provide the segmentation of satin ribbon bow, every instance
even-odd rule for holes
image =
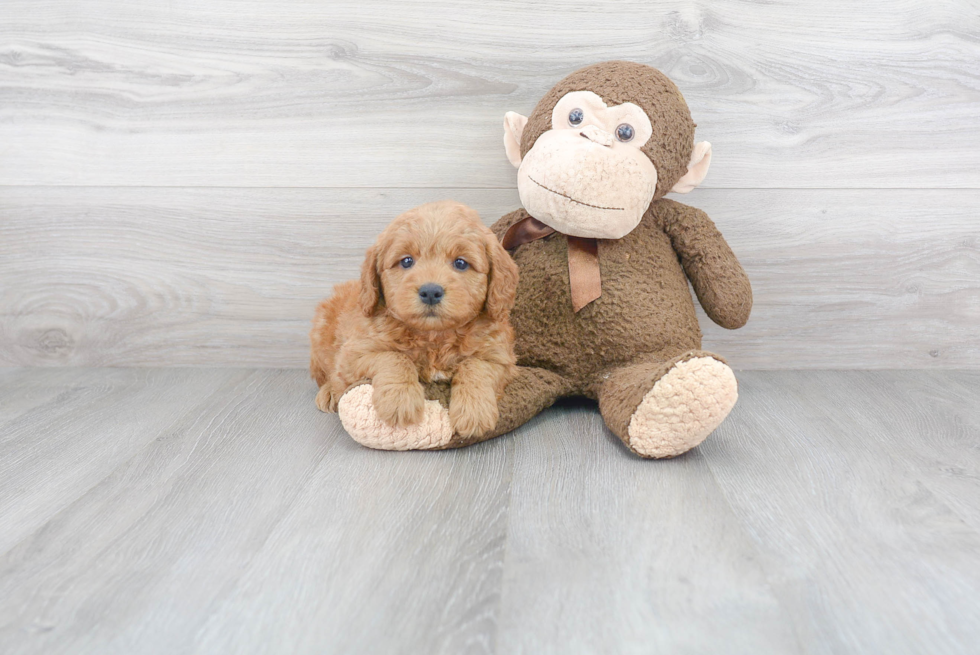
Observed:
[[[566,235],[568,246],[568,265],[571,296],[573,308],[576,313],[601,295],[601,278],[598,257],[598,241],[593,238],[585,238]],[[510,227],[504,235],[502,242],[503,247],[508,250],[555,233],[554,229],[532,217],[528,216]]]

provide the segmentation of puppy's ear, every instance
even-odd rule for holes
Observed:
[[[485,308],[488,315],[495,321],[502,321],[507,319],[515,301],[519,274],[517,265],[492,232],[486,236],[486,246],[490,264],[490,271],[488,277],[488,287]]]
[[[360,307],[364,315],[370,317],[377,313],[383,302],[383,294],[380,277],[378,271],[378,260],[379,248],[377,244],[368,248],[361,270],[361,284],[359,300]]]

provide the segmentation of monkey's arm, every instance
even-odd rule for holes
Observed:
[[[722,235],[708,216],[701,210],[669,200],[661,200],[666,206],[662,215],[663,225],[702,306],[709,317],[717,324],[728,329],[735,329],[743,326],[748,320],[752,305],[752,292],[750,283],[742,267]]]

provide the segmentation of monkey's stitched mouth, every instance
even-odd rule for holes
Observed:
[[[610,207],[605,207],[592,204],[577,200],[568,195],[549,188],[528,175],[528,179],[540,187],[554,194],[558,195],[578,204],[603,210],[613,210],[622,211],[626,208]]]

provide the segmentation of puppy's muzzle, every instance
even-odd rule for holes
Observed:
[[[424,304],[432,306],[440,303],[445,295],[445,291],[443,287],[437,284],[431,283],[420,286],[418,293],[419,297]]]

